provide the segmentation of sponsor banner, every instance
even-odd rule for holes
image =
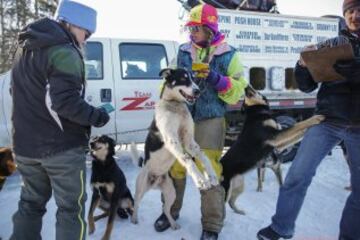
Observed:
[[[325,18],[307,18],[274,14],[254,14],[254,12],[219,10],[219,21],[220,29],[225,35],[229,44],[237,48],[240,52],[250,56],[258,57],[264,54],[286,58],[297,58],[301,50],[304,46],[317,43],[333,37],[337,36],[338,32],[338,20]]]

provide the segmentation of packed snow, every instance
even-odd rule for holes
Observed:
[[[339,222],[344,204],[349,192],[343,189],[349,184],[349,171],[340,148],[335,148],[332,154],[325,158],[319,168],[308,193],[297,223],[296,233],[293,239],[300,240],[337,240],[339,229]],[[168,230],[162,233],[158,233],[154,230],[153,223],[161,212],[160,192],[156,190],[149,191],[141,201],[139,213],[139,223],[135,225],[131,223],[129,219],[116,218],[112,235],[112,239],[131,240],[198,240],[202,231],[200,219],[200,194],[188,176],[183,208],[178,222],[182,227],[178,230]],[[237,204],[247,212],[245,216],[235,213],[226,205],[226,216],[224,228],[219,236],[219,240],[232,240],[236,239],[249,240],[254,240],[259,229],[269,224],[271,217],[274,213],[279,187],[275,177],[271,170],[267,168],[263,192],[257,192],[257,178],[255,169],[245,175],[245,192],[239,197]],[[8,178],[3,189],[0,193],[0,239],[9,239],[12,229],[11,217],[17,209],[21,183],[21,176],[17,173]],[[133,165],[130,156],[130,151],[124,147],[117,149],[116,157],[118,164],[126,175],[128,185],[134,194],[135,188],[135,180],[140,168]],[[55,219],[56,207],[53,197],[47,205],[47,212],[43,220],[42,236],[44,240],[55,239]],[[97,221],[95,233],[86,238],[90,240],[97,240],[101,238],[105,230],[107,218]],[[89,182],[91,171],[91,166],[89,162],[87,174],[87,187],[88,199],[86,203],[86,217],[89,208],[90,200],[92,194]],[[283,170],[284,176],[290,164],[284,164]]]

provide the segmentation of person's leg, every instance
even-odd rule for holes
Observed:
[[[344,143],[347,150],[347,155],[348,157],[351,176],[351,182],[352,190],[347,200],[343,211],[341,220],[340,225],[340,239],[347,240],[356,240],[360,239],[360,128],[352,128],[348,129],[344,137]]]
[[[208,231],[216,233],[220,233],[223,226],[225,215],[225,191],[221,185],[217,185],[207,190],[200,190],[201,198],[201,211],[202,215],[201,219],[202,225],[204,231]],[[222,173],[222,167],[219,161],[221,157],[222,152],[219,150],[215,150],[203,149],[204,152],[209,159],[216,174],[219,180]],[[197,161],[198,166],[203,172],[203,169]]]
[[[41,165],[41,160],[34,159],[18,156],[16,156],[17,167],[22,177],[23,185],[21,189],[20,202],[19,200],[18,210],[13,217],[13,232],[10,240],[37,240],[41,239],[42,218],[46,211],[46,204],[50,198],[52,191],[49,179],[45,170]]]
[[[339,138],[338,134],[341,129],[325,123],[321,123],[310,128],[306,133],[303,139],[292,164],[287,174],[284,184],[280,189],[277,203],[276,212],[272,219],[271,227],[274,231],[283,236],[293,236],[295,228],[295,223],[303,203],[308,187],[310,184],[318,166],[321,161],[335,145],[339,142]]]
[[[58,207],[56,218],[57,219],[56,226],[56,239],[61,240],[65,239],[68,240],[84,240],[86,235],[86,224],[84,218],[86,196],[85,187],[86,175],[85,154],[85,150],[79,147],[55,155],[44,160],[44,166],[49,175],[54,194],[55,200]]]

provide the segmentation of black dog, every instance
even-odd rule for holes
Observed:
[[[255,167],[275,150],[280,152],[286,148],[300,141],[308,128],[321,122],[325,117],[318,115],[314,116],[304,121],[298,123],[291,127],[283,130],[273,117],[266,98],[249,86],[245,90],[245,97],[244,104],[246,117],[244,123],[242,131],[235,142],[222,158],[221,161],[223,168],[223,179],[221,184],[224,188],[231,207],[236,213],[242,213],[242,211],[237,209],[234,203],[239,194],[242,192],[243,184],[243,178],[239,176],[247,171]]]
[[[6,180],[6,177],[10,176],[16,169],[16,165],[14,162],[13,156],[12,152],[10,148],[0,147],[0,192]]]
[[[102,239],[109,239],[112,231],[114,218],[116,213],[122,218],[127,218],[128,214],[132,215],[134,201],[130,191],[126,184],[126,179],[124,174],[115,161],[114,157],[115,153],[115,141],[107,136],[103,135],[103,136],[93,138],[90,143],[91,156],[93,157],[92,166],[91,184],[93,188],[93,193],[88,218],[89,230],[89,234],[93,233],[95,229],[95,224],[94,222],[104,217],[109,216],[106,230]],[[94,211],[97,206],[105,212],[98,216],[94,217]]]

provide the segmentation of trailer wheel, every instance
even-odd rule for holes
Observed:
[[[298,143],[293,146],[289,147],[288,148],[284,150],[278,155],[281,160],[283,163],[290,162],[293,160],[297,152],[300,143]],[[277,115],[276,120],[282,127],[283,128],[288,128],[293,126],[296,122],[297,121],[293,118],[292,117],[283,115],[284,116],[278,116]]]

